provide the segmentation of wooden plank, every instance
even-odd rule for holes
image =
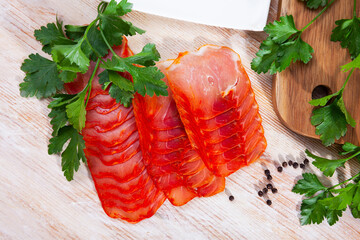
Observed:
[[[329,9],[303,33],[302,37],[304,41],[310,44],[314,49],[313,59],[306,65],[299,62],[291,65],[290,68],[277,75],[274,81],[274,106],[282,122],[293,131],[303,135],[315,138],[320,138],[315,133],[315,127],[311,125],[310,120],[313,108],[308,102],[312,99],[312,93],[315,87],[322,85],[328,87],[331,93],[337,92],[342,86],[345,81],[348,74],[339,70],[341,66],[351,61],[348,50],[342,49],[339,42],[331,42],[330,38],[332,31],[336,26],[334,21],[345,18],[350,19],[353,13],[353,0],[334,1],[333,6]],[[359,71],[355,71],[349,81],[344,93],[344,100],[347,108],[357,123],[356,129],[350,127],[346,136],[340,142],[347,141],[357,145],[360,145],[360,122],[359,99],[357,96],[360,90]],[[296,26],[300,29],[306,25],[320,10],[315,11],[307,9],[301,1],[283,0],[280,13],[281,15],[290,14],[294,15]],[[358,4],[356,12],[360,12],[360,7]]]
[[[101,207],[87,168],[82,164],[73,182],[67,182],[61,173],[60,156],[48,156],[47,151],[48,141],[51,135],[47,106],[48,100],[27,99],[20,97],[18,84],[22,81],[24,75],[19,68],[23,60],[32,52],[41,52],[41,45],[33,38],[33,31],[46,23],[54,21],[56,14],[67,24],[82,24],[90,22],[96,15],[97,0],[62,1],[48,0],[7,0],[0,2],[0,103],[0,239],[344,239],[359,239],[359,221],[352,218],[349,211],[345,212],[340,222],[331,228],[326,223],[303,227],[299,226],[299,204],[302,197],[291,192],[292,186],[303,170],[287,168],[281,174],[276,172],[275,167],[286,158],[300,161],[304,158],[303,154],[305,147],[325,156],[334,156],[335,148],[325,149],[320,142],[297,135],[290,131],[281,124],[273,109],[271,97],[272,80],[270,75],[259,75],[250,70],[250,63],[266,34],[206,26],[161,18],[136,12],[129,14],[126,18],[138,26],[147,30],[146,35],[129,38],[130,46],[138,52],[145,43],[152,42],[156,44],[163,59],[174,58],[179,51],[193,50],[207,43],[229,46],[240,54],[244,65],[250,77],[263,118],[268,147],[261,161],[242,169],[227,179],[227,191],[236,197],[231,203],[224,192],[210,198],[195,199],[183,207],[173,207],[167,201],[152,218],[135,225],[107,217]],[[274,185],[279,189],[279,193],[267,195],[274,202],[270,208],[266,205],[263,198],[257,197],[257,191],[265,185],[266,181],[263,172],[266,167],[272,171]],[[359,164],[351,161],[344,170],[337,172],[332,180],[336,182],[359,170]],[[271,7],[270,20],[276,15],[278,1],[274,0]],[[305,171],[319,173],[312,166]]]

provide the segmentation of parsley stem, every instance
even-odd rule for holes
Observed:
[[[330,7],[335,0],[333,0],[329,2],[318,14],[318,15],[313,18],[305,27],[300,30],[300,32],[302,32],[306,29],[319,17]]]
[[[80,42],[79,42],[81,46],[83,42],[86,38],[87,40],[87,35],[92,26],[99,20],[99,17],[98,17],[88,25],[82,38]],[[90,46],[92,45],[90,44],[89,44]]]
[[[335,188],[348,182],[354,179],[359,176],[360,176],[360,171],[359,173],[348,179],[342,182],[327,189],[328,190],[334,189]],[[359,151],[358,155],[360,153]]]
[[[352,68],[347,78],[342,87],[340,91],[342,90],[342,92],[345,88],[351,76],[355,69],[353,68]]]
[[[119,58],[119,57],[112,48],[106,38],[101,28],[100,27],[100,32],[103,39],[106,44],[115,57]]]
[[[99,14],[103,13],[106,8],[108,4],[107,2],[102,1],[98,6],[97,10]]]
[[[355,19],[357,15],[356,14],[356,10],[357,0],[354,0],[354,7],[353,12],[353,16]]]
[[[85,105],[86,108],[87,105],[89,100],[92,87],[92,81],[95,76],[97,71],[99,67],[101,58],[98,58],[92,74],[88,82],[88,87],[87,85],[88,91],[87,89],[88,93],[87,98]]]

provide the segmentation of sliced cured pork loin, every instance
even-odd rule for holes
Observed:
[[[108,90],[103,90],[98,81],[98,76],[96,75],[92,83],[92,89],[86,109],[87,111],[85,128],[81,131],[86,144],[85,153],[89,169],[93,178],[98,195],[106,214],[113,218],[120,218],[132,223],[138,222],[153,215],[166,199],[164,193],[157,188],[147,171],[145,165],[139,142],[139,136],[132,107],[126,108],[117,102],[108,94]],[[86,74],[79,76],[76,81],[66,86],[67,91],[71,93],[76,93],[83,89],[89,79],[94,67],[94,63],[92,63],[89,70]],[[123,45],[114,48],[118,55],[122,57],[126,57],[133,54],[127,45],[127,41],[124,37]],[[131,75],[122,73],[122,75],[130,80]],[[101,73],[103,69],[99,69],[97,74]],[[110,54],[106,58],[111,58]]]
[[[144,97],[138,94],[134,98],[133,103],[136,120],[140,135],[140,143],[148,171],[159,188],[164,192],[168,199],[173,205],[180,206],[185,204],[196,196],[210,196],[215,194],[224,190],[225,184],[225,178],[214,176],[208,169],[196,151],[193,150],[182,123],[170,90],[169,88],[169,96],[155,96],[151,97],[147,95]],[[174,60],[170,60],[157,63],[157,67],[163,72]],[[162,80],[167,83],[166,77]]]
[[[249,78],[242,65],[239,55],[230,48],[210,45],[205,45],[195,52],[189,52],[181,53],[166,72],[180,116],[192,145],[210,170],[217,176],[227,176],[256,160],[264,151],[267,145],[262,125],[262,121]]]

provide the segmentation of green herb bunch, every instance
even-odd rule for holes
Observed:
[[[50,55],[51,59],[46,58],[38,54],[31,54],[24,62],[20,69],[26,73],[24,80],[20,85],[20,94],[24,97],[51,98],[52,100],[48,106],[51,110],[49,117],[52,118],[51,123],[53,130],[48,149],[48,154],[61,154],[62,160],[62,169],[67,180],[72,180],[74,172],[78,170],[81,161],[86,162],[84,151],[85,146],[84,141],[80,133],[85,126],[87,98],[91,91],[92,81],[100,67],[103,69],[99,76],[99,81],[104,90],[109,88],[109,93],[117,102],[122,104],[126,107],[130,106],[134,93],[137,92],[142,95],[167,95],[167,86],[161,79],[165,76],[153,65],[161,58],[154,44],[146,44],[140,53],[129,57],[123,58],[116,54],[112,46],[122,44],[123,36],[131,36],[146,32],[120,17],[132,11],[132,4],[124,0],[118,3],[114,0],[109,3],[101,2],[98,6],[98,16],[88,25],[83,26],[71,25],[65,25],[65,33],[62,22],[50,23],[35,31],[34,36],[42,43],[44,52]],[[89,72],[90,61],[96,62],[89,81],[82,91],[74,95],[63,93],[64,84],[73,82],[78,74]],[[121,76],[116,72],[129,72],[132,76],[132,82]],[[111,51],[113,57],[106,61],[102,59]]]
[[[351,19],[342,19],[335,22],[337,26],[332,30],[331,41],[340,42],[342,48],[347,48],[353,61],[341,67],[341,70],[349,73],[341,89],[337,92],[319,99],[310,100],[310,104],[317,107],[313,111],[311,122],[316,128],[316,133],[320,138],[325,146],[330,146],[337,140],[346,135],[348,126],[355,127],[356,123],[344,105],[343,94],[346,86],[351,76],[356,69],[360,69],[360,20],[356,13],[356,0],[354,0],[353,15]],[[307,30],[336,0],[301,0],[306,2],[306,6],[311,9],[324,8],[302,29],[297,29],[292,15],[282,16],[279,20],[269,24],[263,29],[268,35],[266,40],[262,43],[259,50],[251,64],[252,69],[258,73],[267,73],[274,74],[282,71],[289,67],[292,62],[301,61],[306,64],[311,60],[314,51],[312,47],[301,39],[302,33]],[[302,225],[315,223],[319,225],[325,218],[330,225],[335,224],[348,206],[354,218],[360,218],[360,173],[334,186],[325,187],[315,174],[303,173],[303,179],[299,180],[292,191],[305,196],[301,206],[301,217],[300,221]],[[319,157],[306,150],[307,155],[315,160],[312,164],[330,178],[338,168],[345,167],[345,163],[355,157],[360,162],[360,147],[345,142],[341,155],[349,156],[343,159],[333,160]]]

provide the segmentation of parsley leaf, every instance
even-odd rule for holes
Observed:
[[[119,17],[125,14],[131,10],[132,5],[123,0],[117,4],[115,0],[111,0],[107,7],[103,12],[99,14],[100,22],[100,27],[110,45],[120,45],[122,41],[122,37],[123,35],[127,36],[131,36],[137,33],[141,34],[145,32],[145,31],[138,28],[132,25],[133,24],[124,20]]]
[[[264,29],[270,36],[260,45],[260,49],[251,63],[252,69],[258,73],[270,71],[270,75],[285,70],[291,63],[299,60],[305,63],[308,63],[312,57],[313,50],[312,47],[301,39],[302,30],[298,30],[295,25],[294,20],[292,15],[288,15],[280,17],[280,21],[274,21],[274,23],[269,23]]]
[[[89,58],[86,56],[82,50],[81,46],[81,42],[78,43],[74,45],[57,45],[53,47],[52,52],[51,51],[53,60],[59,64],[60,69],[75,72],[80,72],[85,73],[88,69],[90,62]]]
[[[83,36],[88,26],[88,25],[83,26],[73,25],[65,25],[65,30],[66,36],[75,41],[79,41]]]
[[[25,75],[24,82],[20,83],[20,92],[21,96],[25,97],[29,97],[35,96],[39,99],[49,97],[55,94],[59,90],[63,90],[63,82],[59,79],[59,74],[56,63],[43,57],[38,54],[31,54],[28,59],[24,61],[20,69],[27,74]]]
[[[310,197],[312,196],[319,191],[327,189],[327,188],[323,186],[323,185],[319,180],[315,174],[307,173],[302,174],[303,178],[297,182],[292,190],[292,192],[300,194],[304,194],[305,196]]]
[[[357,146],[350,143],[346,142],[342,147],[344,151],[345,152],[341,152],[340,155],[345,155],[352,154],[354,157],[356,154],[357,159],[360,160],[360,147]]]
[[[344,188],[334,190],[332,190],[340,194],[336,196],[325,198],[320,201],[320,203],[332,210],[345,210],[348,205],[351,205],[352,201],[353,201],[354,195],[357,190],[358,186],[357,184],[351,184],[353,183],[349,184]]]
[[[48,147],[48,153],[53,154],[62,152],[61,156],[62,160],[61,164],[64,175],[69,182],[73,179],[74,172],[78,171],[81,159],[84,163],[86,160],[84,152],[85,143],[81,135],[71,126],[66,126],[61,128],[60,129],[57,135],[50,139],[50,143]],[[67,146],[63,152],[62,151],[66,142],[70,141]]]
[[[351,205],[349,206],[352,214],[354,218],[360,218],[360,188],[358,185],[356,192],[355,191],[354,195]]]
[[[354,60],[349,63],[345,65],[341,66],[341,69],[346,72],[352,70],[356,68],[360,69],[360,55],[358,55]]]
[[[320,108],[314,110],[311,119],[311,124],[316,126],[316,134],[321,136],[320,138],[325,146],[328,146],[332,144],[337,140],[344,136],[347,131],[347,123],[348,125],[347,116],[343,113],[344,107],[342,104],[341,98],[337,97],[334,102],[327,106]],[[353,123],[352,121],[349,123]]]
[[[301,206],[301,217],[300,219],[301,225],[305,225],[314,223],[318,224],[321,223],[326,215],[326,208],[318,201],[325,198],[325,192],[322,193],[312,198],[311,198],[303,200]]]
[[[336,93],[329,95],[326,96],[318,99],[314,99],[309,102],[312,106],[324,106],[334,97],[335,97],[339,95],[339,92],[336,92]]]
[[[63,71],[59,74],[60,79],[65,83],[68,83],[74,81],[74,80],[77,76],[77,73],[76,72],[66,71],[67,70]]]
[[[278,55],[278,59],[277,59],[279,66],[278,70],[280,72],[284,70],[288,67],[290,66],[291,62],[295,62],[299,60],[306,64],[307,63],[311,60],[312,56],[311,54],[314,52],[313,48],[299,37],[295,40],[286,42],[280,46]]]
[[[91,52],[90,58],[94,61],[95,61],[97,57],[104,57],[108,52],[108,48],[101,34],[96,25],[93,25],[89,30],[87,37],[88,42],[85,43],[91,45],[92,54]]]
[[[152,97],[154,94],[159,95],[168,96],[167,86],[161,79],[165,77],[162,72],[158,68],[154,66],[148,66],[154,64],[154,62],[159,60],[160,56],[154,45],[150,44],[145,46],[141,52],[133,56],[125,58],[121,58],[116,56],[101,65],[102,68],[109,70],[121,72],[129,72],[133,79],[134,90],[143,96],[147,94]],[[104,82],[108,82],[105,79]],[[141,66],[137,66],[140,64]]]
[[[80,132],[85,126],[86,117],[85,100],[86,95],[87,91],[88,88],[85,88],[85,91],[83,91],[76,96],[73,101],[66,106],[66,112],[69,119],[69,121],[73,126],[74,128]]]
[[[306,150],[306,155],[314,159],[313,165],[317,167],[318,169],[322,171],[325,176],[329,176],[329,177],[333,176],[334,173],[336,169],[340,167],[344,167],[345,162],[349,160],[350,159],[344,159],[332,160],[316,156],[313,154],[308,150]]]
[[[275,21],[265,26],[264,31],[269,34],[269,36],[274,42],[278,43],[282,43],[284,42],[290,37],[294,34],[299,32],[300,31],[296,28],[294,20],[292,15],[285,15],[287,16],[282,16],[280,17],[280,21]]]
[[[328,207],[322,203],[323,200],[332,198],[334,196],[327,190],[311,198],[305,199],[302,201],[301,208],[301,214],[300,221],[301,225],[306,225],[314,223],[319,224],[326,218],[330,226],[334,225],[339,219],[342,215],[343,210],[333,210]]]
[[[56,45],[69,45],[73,44],[73,43],[70,39],[66,38],[63,32],[62,27],[62,23],[58,21],[56,22],[58,23],[50,23],[46,25],[48,26],[42,26],[39,30],[35,30],[35,31],[34,35],[36,39],[42,43],[43,47],[43,51],[49,54],[51,54],[51,52],[52,48]]]
[[[59,131],[62,127],[66,126],[68,119],[66,113],[66,109],[62,108],[56,108],[52,109],[48,116],[53,119],[50,122],[52,126],[53,130],[52,136],[57,136]]]
[[[343,211],[341,210],[335,210],[327,209],[326,214],[326,216],[325,216],[329,225],[331,226],[335,224],[339,219],[339,217],[343,217],[342,216]],[[332,196],[330,192],[329,194],[331,196]]]
[[[278,70],[278,68],[276,62],[279,50],[280,45],[275,42],[269,37],[261,43],[259,51],[256,53],[256,57],[252,60],[251,64],[251,68],[258,73],[265,73],[269,71],[271,75],[272,74],[275,74]]]
[[[351,19],[342,19],[335,22],[335,24],[338,26],[334,29],[333,29],[331,37],[331,41],[335,41],[334,42],[338,41],[341,43],[341,47],[343,48],[347,48],[348,49],[350,54],[353,59],[357,57],[360,53],[360,19],[355,16]]]
[[[131,81],[123,77],[118,73],[114,71],[109,70],[105,70],[100,74],[99,75],[99,83],[102,84],[103,89],[105,89],[111,84],[109,91],[110,96],[115,99],[126,107],[129,107],[133,98],[134,92],[134,87]]]
[[[312,106],[323,106],[320,108],[313,110],[313,116],[311,117],[311,121],[312,125],[316,126],[316,134],[321,136],[320,138],[325,146],[328,146],[332,144],[341,137],[345,135],[347,131],[347,125],[354,127],[356,126],[356,122],[347,110],[345,104],[343,100],[343,93],[348,81],[350,78],[354,70],[353,67],[341,89],[337,92],[319,99],[315,99],[309,102]],[[332,103],[325,107],[334,97],[335,99]]]
[[[308,8],[312,9],[316,9],[320,7],[320,6],[322,7],[326,6],[326,5],[328,2],[328,0],[303,0],[301,1],[306,1],[306,4]]]

